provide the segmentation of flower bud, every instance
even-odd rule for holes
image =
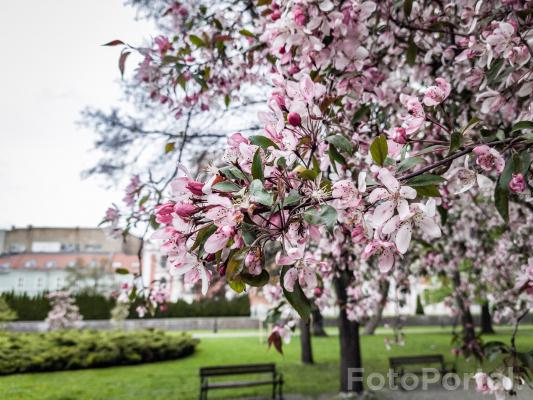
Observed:
[[[294,112],[290,112],[288,115],[287,119],[289,124],[293,126],[300,126],[302,121],[301,118],[301,117],[298,113]]]

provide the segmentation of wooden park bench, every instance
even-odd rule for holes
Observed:
[[[423,373],[422,369],[419,370],[410,368],[406,370],[404,367],[409,366],[418,365],[426,367],[435,366],[439,365],[438,370],[440,372],[441,380],[444,375],[448,373],[455,373],[456,371],[455,366],[451,363],[446,363],[442,354],[437,354],[435,355],[427,355],[411,356],[393,357],[389,358],[389,365],[391,370],[396,374],[394,380],[400,379],[404,374],[411,373],[417,375],[422,375]]]
[[[276,371],[276,367],[274,363],[266,364],[232,365],[200,368],[199,372],[201,383],[200,400],[207,400],[207,390],[249,387],[265,385],[272,385],[272,399],[276,399],[277,394],[279,399],[283,398],[282,390],[283,380],[282,374]],[[236,381],[223,381],[217,380],[213,381],[211,378],[221,377],[235,375],[250,375],[255,374],[262,376],[258,378]]]

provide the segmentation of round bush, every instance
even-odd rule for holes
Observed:
[[[43,333],[20,333],[0,332],[0,346],[3,350],[0,354],[0,375],[28,372],[51,371],[127,365],[175,359],[186,357],[194,352],[198,341],[185,333],[174,335],[155,330],[128,332],[81,330],[69,330]]]

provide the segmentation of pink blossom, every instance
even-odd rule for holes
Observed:
[[[158,51],[161,57],[162,57],[170,50],[172,50],[172,45],[169,40],[166,36],[160,35],[161,36],[157,36],[154,40],[155,45],[156,44]]]
[[[479,167],[485,171],[489,172],[495,169],[498,173],[502,172],[505,166],[505,161],[498,151],[486,145],[481,145],[474,148],[473,151],[477,156],[476,163]]]
[[[288,270],[285,274],[283,283],[285,288],[288,292],[293,292],[295,286],[297,280],[302,288],[307,288],[314,289],[317,285],[317,279],[315,271],[309,266],[304,265],[300,267],[293,267]]]
[[[197,212],[198,212],[198,207],[192,204],[184,203],[179,203],[175,205],[174,210],[177,215],[183,218],[187,218],[192,216],[193,215]]]
[[[224,248],[229,240],[234,234],[235,232],[233,228],[228,226],[223,226],[218,228],[216,232],[209,237],[206,241],[204,245],[204,250],[208,253],[213,254]]]
[[[418,131],[425,121],[425,115],[423,107],[416,96],[410,96],[402,94],[400,96],[400,101],[407,110],[409,114],[400,118],[404,120],[402,126],[405,130],[406,135],[410,136],[411,135]]]
[[[509,183],[509,188],[512,192],[519,193],[523,192],[525,190],[526,186],[526,182],[524,177],[521,173],[517,173],[512,175],[512,178]]]
[[[302,27],[306,24],[307,20],[306,16],[304,12],[301,7],[296,6],[293,10],[293,17],[296,25],[300,27]]]
[[[332,191],[332,197],[336,199],[335,208],[340,209],[353,208],[358,206],[362,202],[361,197],[358,190],[354,184],[351,180],[341,180],[333,184]]]
[[[368,197],[368,202],[372,204],[377,202],[382,201],[375,209],[371,219],[372,224],[376,227],[382,227],[394,214],[396,208],[400,218],[406,218],[409,214],[409,208],[408,199],[415,199],[417,195],[416,190],[408,186],[401,186],[397,179],[393,176],[391,172],[385,168],[381,168],[378,174],[378,178],[386,188],[377,188],[372,191]]]
[[[136,307],[136,311],[139,318],[143,318],[147,313],[147,311],[148,311],[146,307],[141,305],[141,306]]]
[[[157,205],[155,209],[156,221],[159,223],[164,224],[168,224],[172,223],[174,208],[175,204],[173,203],[164,203],[166,204]]]
[[[398,251],[402,254],[406,253],[410,245],[413,225],[419,228],[428,236],[433,239],[437,238],[441,236],[441,232],[440,228],[435,221],[435,208],[436,204],[434,199],[429,199],[426,204],[418,203],[412,205],[410,209],[410,214],[401,218],[398,215],[393,217],[383,226],[382,233],[388,235],[395,234],[395,243]]]
[[[257,253],[253,251],[251,251],[246,255],[245,260],[245,265],[248,269],[248,272],[252,275],[257,275],[261,274],[262,270],[262,264],[260,254]]]
[[[437,78],[436,80],[437,86],[431,86],[426,89],[425,94],[423,100],[424,104],[428,106],[433,106],[437,105],[441,103],[449,96],[451,89],[451,85],[445,80],[441,78]]]
[[[389,131],[388,134],[389,138],[393,141],[401,145],[406,144],[408,139],[406,129],[402,127],[396,127]]]

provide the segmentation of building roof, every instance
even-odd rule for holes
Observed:
[[[90,266],[96,263],[107,266],[114,269],[119,268],[124,268],[132,272],[139,272],[139,262],[136,255],[129,255],[122,253],[100,253],[68,252],[66,253],[25,253],[6,255],[0,255],[0,269],[28,269],[32,270],[59,269],[71,268],[80,265]]]

